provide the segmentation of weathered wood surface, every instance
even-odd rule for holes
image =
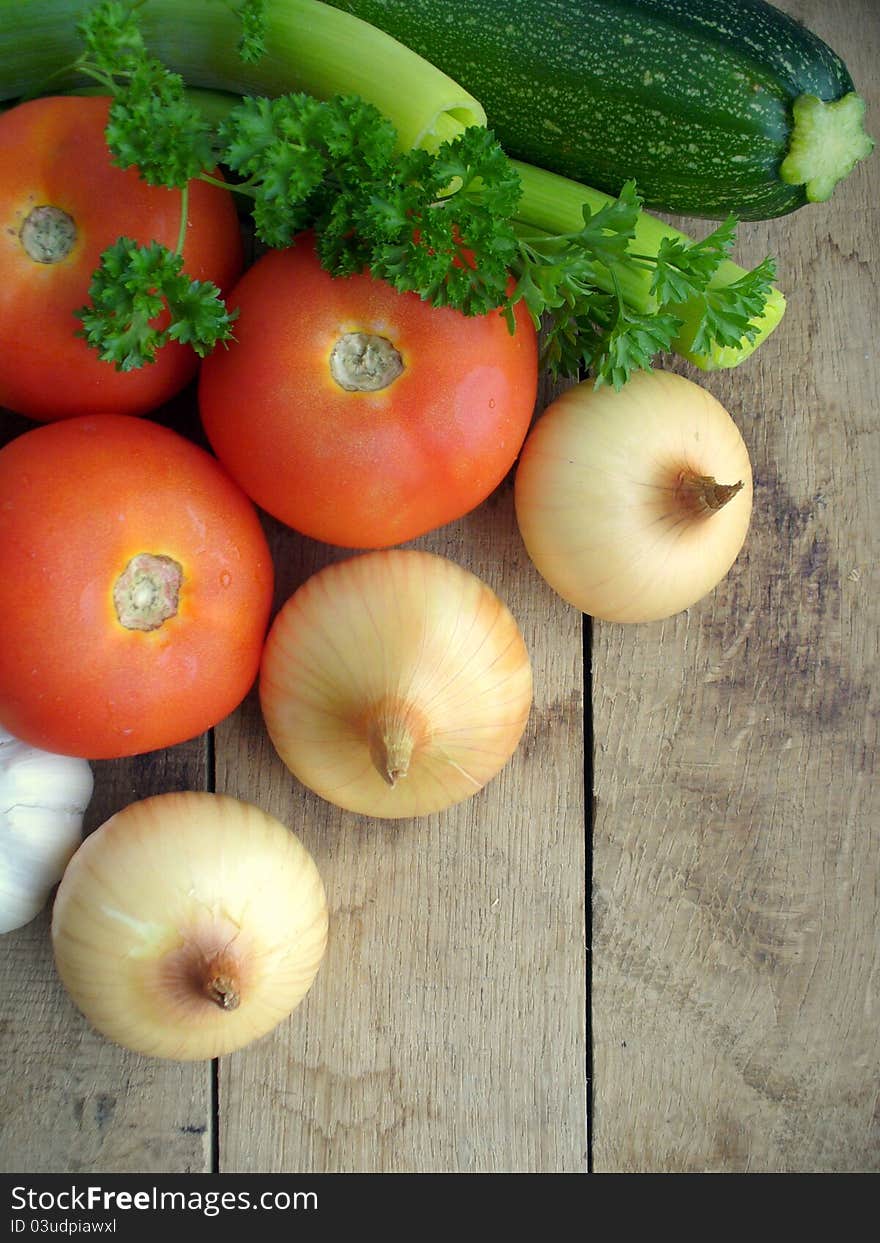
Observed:
[[[477,799],[424,821],[374,822],[337,810],[297,785],[277,757],[262,724],[255,692],[214,734],[213,747],[204,739],[136,760],[98,764],[88,829],[134,799],[167,789],[213,788],[256,802],[294,829],[312,850],[327,886],[332,924],[329,952],[307,1001],[269,1037],[221,1062],[215,1079],[211,1065],[179,1066],[155,1062],[115,1049],[95,1035],[65,996],[53,972],[46,916],[2,939],[0,1071],[12,1087],[0,1123],[0,1169],[23,1171],[244,1171],[585,1170],[587,1162],[585,852],[582,619],[544,587],[526,556],[514,524],[511,479],[479,511],[419,541],[417,545],[453,558],[481,576],[506,600],[524,631],[535,673],[535,702],[517,756]],[[306,540],[266,518],[276,566],[278,605],[318,567],[349,554]],[[178,402],[162,419],[197,438],[193,415]],[[7,439],[31,426],[25,419],[7,416]]]
[[[586,1164],[583,716],[581,620],[541,587],[516,534],[509,483],[483,509],[416,544],[454,559],[478,574],[507,601],[524,632],[535,672],[535,703],[518,755],[479,797],[441,815],[400,823],[376,822],[334,809],[297,787],[259,730],[259,709],[253,701],[218,731],[217,788],[260,804],[289,823],[310,847],[328,884],[332,927],[329,951],[307,1007],[275,1037],[222,1062],[220,1073],[220,1168],[253,1171],[583,1170]],[[314,569],[341,554],[275,534],[282,598]]]
[[[137,760],[98,764],[89,829],[131,800],[163,789],[216,788],[257,802],[303,835],[326,880],[332,917],[329,953],[308,999],[273,1035],[213,1067],[153,1063],[104,1043],[74,1010],[53,974],[46,915],[0,941],[0,1169],[20,1171],[585,1171],[587,1095],[591,1091],[595,1170],[879,1170],[880,994],[878,819],[875,771],[877,689],[876,481],[880,471],[876,287],[880,166],[876,156],[839,188],[833,201],[770,224],[742,226],[738,255],[749,262],[775,252],[790,306],[784,324],[745,366],[727,375],[698,376],[737,416],[755,461],[756,513],[746,549],[726,582],[711,598],[666,624],[592,628],[592,698],[585,684],[581,618],[551,594],[528,563],[515,530],[510,483],[476,513],[418,542],[474,570],[505,598],[522,625],[534,663],[536,700],[522,748],[479,798],[424,822],[376,823],[333,809],[296,785],[280,764],[262,727],[255,695],[208,738]],[[787,0],[784,5],[839,49],[871,102],[871,126],[877,135],[878,12],[872,0]],[[312,570],[343,555],[266,522],[277,563],[279,604]],[[585,860],[584,746],[593,731],[592,933],[583,926],[591,888]],[[0,415],[0,442],[30,427],[26,419]],[[184,400],[167,417],[190,434],[199,434]],[[593,1083],[587,1083],[586,1019],[590,1006]],[[593,935],[590,997],[584,938]]]
[[[749,363],[733,373],[702,378],[737,418],[752,455],[756,482],[754,516],[746,550],[715,595],[671,621],[632,629],[596,625],[593,652],[595,771],[592,1010],[594,1055],[593,1148],[595,1170],[880,1171],[880,811],[876,773],[878,686],[877,480],[880,475],[880,398],[877,361],[880,164],[875,156],[841,186],[830,204],[812,206],[781,221],[741,227],[739,252],[751,263],[775,252],[790,306],[781,327]],[[880,136],[880,12],[873,2],[783,4],[837,49],[869,98],[869,130]]]

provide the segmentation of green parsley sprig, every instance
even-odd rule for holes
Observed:
[[[685,302],[702,312],[692,349],[699,352],[754,339],[774,274],[769,259],[733,284],[713,286],[713,278],[734,242],[735,221],[727,220],[700,243],[665,238],[655,256],[632,252],[641,202],[632,183],[598,213],[584,209],[582,228],[554,236],[516,221],[522,190],[519,175],[490,132],[474,126],[433,153],[418,149],[400,153],[393,127],[373,106],[352,95],[320,101],[303,94],[241,100],[218,127],[210,126],[180,78],[147,53],[135,9],[117,0],[103,0],[79,25],[85,49],[76,67],[113,96],[106,136],[113,160],[122,167],[135,167],[148,183],[181,190],[182,226],[175,251],[122,238],[104,254],[81,313],[83,335],[102,357],[124,370],[152,361],[167,339],[188,342],[202,357],[232,335],[234,319],[216,286],[186,277],[182,259],[189,182],[196,177],[227,188],[250,200],[255,234],[268,247],[290,246],[302,230],[313,230],[322,265],[340,278],[365,269],[399,289],[473,316],[499,308],[514,328],[514,308],[520,301],[543,332],[545,365],[556,375],[577,376],[591,369],[599,382],[622,386],[634,370],[650,368],[657,354],[671,348],[683,324],[677,312]],[[242,21],[241,56],[252,61],[263,53],[263,0],[244,0],[235,9]],[[621,290],[628,274],[650,270],[650,308],[628,306]],[[215,176],[216,165],[224,166],[228,180]]]
[[[285,247],[304,229],[314,229],[320,261],[335,275],[349,275],[367,268],[402,291],[414,291],[434,305],[451,305],[469,315],[484,313],[503,304],[510,265],[518,249],[510,217],[520,194],[519,180],[489,132],[474,127],[433,155],[421,150],[398,153],[394,128],[370,105],[353,95],[321,102],[301,93],[271,99],[246,99],[234,108],[220,128],[224,164],[243,177],[236,190],[252,197],[255,235],[268,246]],[[478,265],[470,258],[473,250],[481,255]]]
[[[119,371],[133,370],[155,360],[160,347],[173,340],[191,346],[202,358],[212,351],[218,341],[230,338],[236,312],[228,310],[216,285],[190,278],[183,271],[183,256],[154,241],[146,246],[122,236],[104,254],[90,285],[90,304],[77,313],[83,324],[82,334],[103,360],[114,364]]]

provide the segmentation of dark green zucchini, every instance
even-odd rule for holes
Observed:
[[[843,62],[823,41],[789,16],[760,0],[330,0],[336,5],[382,28],[445,71],[482,102],[491,127],[511,155],[615,194],[632,177],[647,205],[662,210],[712,218],[766,219],[786,214],[811,201],[824,200],[873,145],[863,130],[864,105]]]

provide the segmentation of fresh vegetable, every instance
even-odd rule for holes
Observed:
[[[300,1003],[313,982],[325,950],[328,923],[325,892],[317,867],[303,843],[279,821],[256,807],[222,795],[186,792],[160,795],[127,806],[87,838],[69,864],[54,902],[52,938],[58,972],[74,1003],[94,1027],[113,1042],[148,1056],[182,1061],[211,1059],[238,1049],[271,1031]]]
[[[131,755],[172,745],[212,727],[236,707],[255,680],[271,602],[273,573],[268,547],[253,507],[209,454],[181,436],[148,420],[101,414],[49,424],[19,435],[0,451],[0,607],[5,637],[0,649],[0,719],[16,736],[47,750],[94,759]]]
[[[747,221],[780,216],[813,201],[823,201],[873,146],[863,129],[864,105],[841,58],[800,22],[760,0],[582,0],[562,4],[541,0],[331,0],[334,6],[371,21],[452,75],[483,102],[490,126],[511,155],[617,194],[627,180],[634,179],[647,204],[665,211],[720,218],[732,214]]]
[[[6,933],[30,922],[46,904],[52,887],[57,883],[81,839],[83,815],[93,792],[93,775],[89,764],[81,759],[52,754],[19,741],[0,726],[0,933]]]
[[[304,234],[292,248],[267,253],[250,268],[230,297],[238,316],[235,343],[204,362],[197,391],[202,422],[215,453],[245,493],[275,517],[314,539],[348,547],[373,548],[404,542],[465,514],[484,500],[512,466],[532,419],[538,379],[536,334],[522,307],[512,336],[499,312],[472,318],[448,308],[434,308],[411,293],[402,294],[367,274],[335,279],[320,267],[311,238]]]
[[[498,596],[480,579],[444,558],[418,550],[372,552],[324,568],[297,590],[276,617],[267,640],[260,675],[260,699],[268,731],[282,759],[298,779],[322,797],[353,812],[380,818],[414,817],[440,811],[475,794],[501,770],[518,745],[530,710],[532,681],[528,655],[517,624]]]
[[[241,178],[233,183],[237,194],[251,200],[256,238],[272,247],[286,247],[306,225],[315,229],[322,261],[337,274],[361,272],[366,266],[401,289],[414,289],[435,305],[450,303],[470,314],[479,314],[504,302],[508,278],[506,263],[517,247],[507,218],[518,195],[518,179],[487,131],[475,127],[454,145],[442,143],[433,157],[425,150],[400,151],[395,127],[373,106],[350,94],[323,102],[303,93],[240,100],[214,129],[175,76],[147,55],[136,18],[119,4],[100,4],[82,27],[87,48],[79,69],[93,73],[114,95],[107,138],[114,160],[155,184],[182,185],[194,175],[215,185],[214,176],[200,172],[214,156]],[[114,313],[117,290],[155,298],[165,293],[161,270],[128,245],[118,245],[106,251],[90,291],[95,308],[84,315],[90,343],[115,360],[121,335],[126,345],[125,366],[151,361],[148,350],[138,356],[138,325]],[[216,302],[196,290],[187,305],[174,307],[177,329],[205,352],[230,333],[226,322],[215,332]],[[109,303],[114,317],[102,314]]]
[[[191,292],[195,286],[201,299],[214,304],[221,329],[228,332],[228,313],[218,297],[240,274],[243,255],[239,226],[231,196],[223,189],[198,181],[182,192],[145,184],[134,170],[114,167],[105,140],[109,100],[54,96],[31,101],[0,114],[0,251],[4,281],[0,290],[0,404],[43,422],[93,412],[143,413],[166,401],[193,377],[198,360],[187,344]],[[92,274],[104,250],[122,234],[127,248],[144,244],[137,260],[143,291],[132,305],[130,291],[119,282],[100,309],[113,320],[130,313],[133,327],[117,332],[106,356],[124,365],[135,338],[139,350],[151,354],[159,349],[155,366],[127,374],[105,365],[76,332],[83,328],[74,315],[87,301]],[[162,302],[149,288],[160,282],[176,316],[172,325]],[[188,223],[185,239],[179,238],[183,195]]]
[[[400,150],[423,146],[431,148],[470,125],[485,125],[486,116],[481,104],[446,75],[378,28],[318,0],[236,0],[185,0],[132,0],[100,4],[87,0],[0,0],[0,100],[61,90],[103,79],[132,55],[142,65],[140,40],[133,38],[125,15],[135,13],[152,65],[138,70],[146,121],[166,102],[179,106],[178,94],[160,70],[163,65],[192,86],[225,90],[240,95],[277,96],[300,91],[322,99],[341,94],[357,94],[368,100],[390,121],[399,136]],[[90,28],[97,42],[84,50],[78,23],[95,13]],[[153,135],[157,139],[174,141],[173,135]],[[96,67],[93,54],[99,49],[102,55]],[[159,88],[150,100],[150,88]]]
[[[738,366],[773,331],[785,313],[785,297],[771,285],[775,265],[769,258],[748,272],[727,258],[734,241],[735,223],[732,216],[698,242],[642,211],[632,182],[626,184],[617,200],[555,174],[513,161],[524,190],[515,227],[525,259],[514,266],[519,278],[515,296],[521,296],[533,314],[547,321],[542,360],[553,374],[573,377],[591,367],[598,382],[621,387],[635,370],[649,368],[658,351],[672,350],[703,370]]]
[[[641,237],[662,237],[656,224],[641,228],[640,201],[629,184],[618,203],[564,182],[566,201],[582,200],[576,220],[559,231],[549,174],[511,166],[490,134],[473,124],[462,134],[462,124],[479,118],[452,110],[430,136],[417,132],[435,151],[401,152],[414,127],[404,123],[398,136],[381,113],[351,95],[319,105],[304,95],[248,100],[232,111],[215,135],[177,79],[146,54],[135,19],[118,5],[104,3],[84,26],[87,48],[77,66],[97,77],[116,97],[109,139],[115,158],[171,185],[200,169],[210,154],[246,178],[237,189],[253,197],[256,234],[272,246],[284,246],[299,229],[314,228],[322,263],[336,275],[368,269],[374,274],[433,303],[477,314],[502,305],[513,325],[512,303],[523,299],[535,323],[544,316],[549,368],[573,374],[585,366],[617,386],[661,351],[673,346],[700,365],[736,365],[775,326],[785,303],[772,289],[769,263],[749,274],[723,260],[734,238],[730,221],[694,261],[681,234],[673,257],[630,245]],[[359,47],[327,45],[333,75],[307,79],[319,94],[340,80],[383,108],[397,45],[375,33]],[[161,297],[153,266],[145,280],[139,254],[112,249],[93,288],[93,301],[112,300],[119,287]],[[193,36],[206,63],[190,76],[219,85],[241,85],[205,31],[214,20],[196,3]],[[130,345],[137,333],[126,323],[102,323],[100,310],[88,320],[92,344],[112,352],[120,330]],[[197,298],[183,313],[179,331],[199,340],[199,323],[208,308]],[[47,22],[55,32],[71,20],[50,4]],[[294,81],[301,56],[282,43]],[[644,289],[653,269],[663,272],[653,292]],[[395,82],[399,105],[387,112],[396,119],[406,97]],[[163,11],[161,0],[150,0],[143,13]],[[222,22],[213,33],[221,40],[232,37]],[[424,63],[425,82],[434,82],[435,69]],[[701,333],[702,348],[693,350],[688,342]],[[627,303],[629,289],[636,289],[636,304]],[[270,32],[265,45],[275,53]]]
[[[502,305],[512,330],[520,302],[543,333],[542,363],[554,374],[573,376],[592,366],[600,379],[620,386],[635,369],[649,367],[658,352],[672,348],[704,370],[737,365],[771,332],[784,314],[785,299],[772,285],[774,266],[769,259],[749,273],[729,260],[736,224],[731,218],[699,243],[641,211],[634,185],[628,183],[617,200],[545,171],[506,159],[487,133],[473,128],[429,158],[423,151],[392,160],[393,136],[379,115],[347,99],[316,105],[310,100],[251,101],[228,115],[219,129],[236,146],[233,167],[254,175],[266,157],[266,147],[252,152],[253,109],[289,134],[293,122],[309,150],[309,176],[323,157],[324,185],[303,202],[288,200],[283,229],[276,228],[258,200],[254,210],[258,234],[270,245],[284,245],[294,227],[309,225],[316,231],[322,265],[337,276],[367,269],[401,291],[413,291],[433,305],[450,305],[472,316]],[[312,111],[337,133],[351,108],[358,110],[357,145],[322,149]],[[269,205],[272,218],[280,214],[275,197]],[[242,160],[237,144],[250,153]]]
[[[522,453],[515,480],[516,515],[525,546],[538,571],[560,596],[587,614],[607,621],[632,622],[663,619],[687,608],[711,591],[725,577],[745,541],[752,508],[752,475],[747,448],[732,417],[709,392],[685,378],[667,371],[638,375],[620,392],[583,382],[552,402],[530,434]]]

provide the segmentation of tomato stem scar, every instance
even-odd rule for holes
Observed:
[[[61,261],[69,255],[75,244],[77,236],[76,226],[72,217],[61,209],[52,205],[43,204],[33,208],[23,222],[19,235],[24,249],[28,256],[36,262],[46,264],[53,264]]]
[[[117,617],[121,625],[127,629],[146,631],[158,629],[167,619],[176,615],[183,576],[182,567],[169,556],[139,553],[130,560],[114,585],[113,598]]]
[[[346,333],[337,340],[330,354],[329,364],[332,377],[345,391],[378,391],[389,386],[405,370],[401,354],[388,339],[379,335],[357,332]]]

